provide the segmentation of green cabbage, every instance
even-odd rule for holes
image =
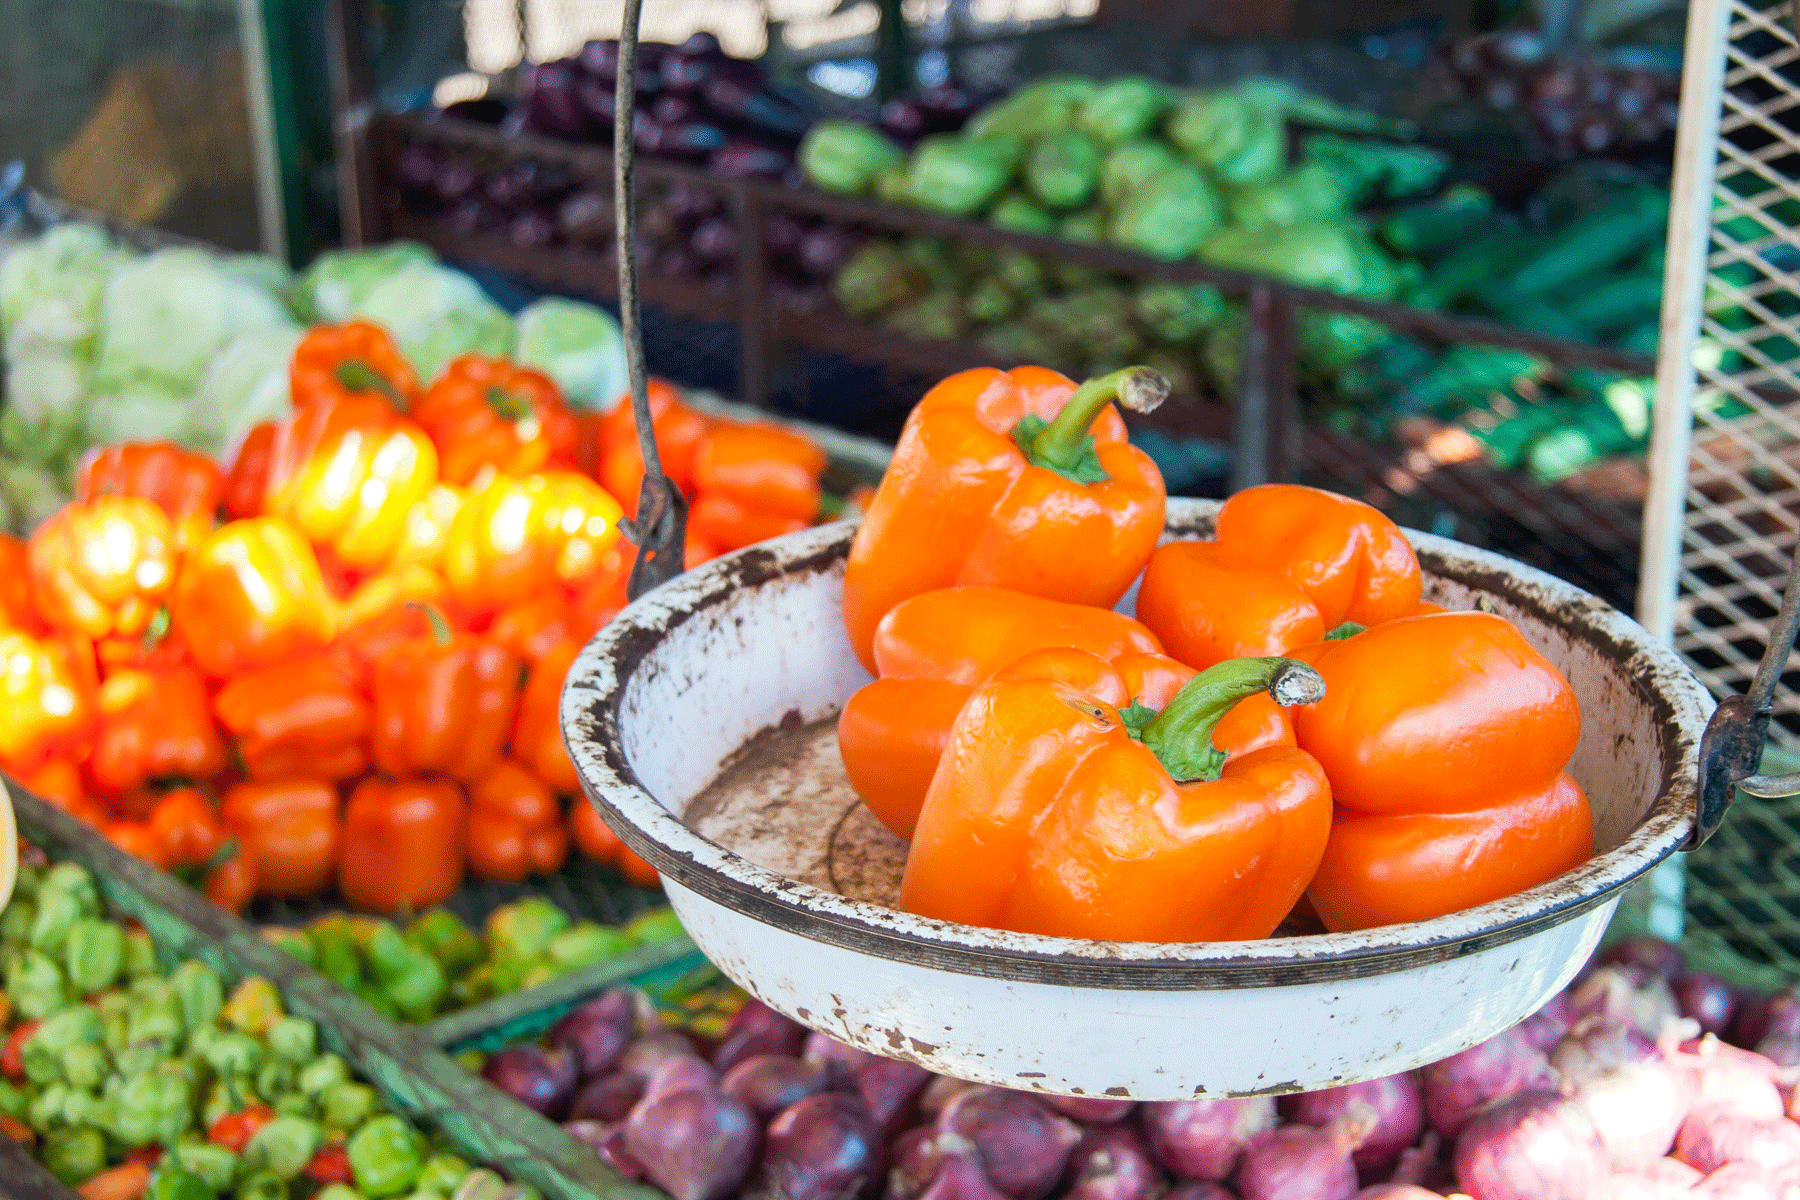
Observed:
[[[592,305],[560,297],[544,297],[527,306],[518,314],[516,326],[517,342],[514,352],[515,360],[543,371],[555,380],[569,404],[578,408],[605,409],[629,387],[620,327],[607,312]]]
[[[320,255],[300,278],[294,296],[295,309],[304,320],[315,322],[341,322],[356,314],[370,293],[385,280],[411,266],[437,264],[437,258],[429,249],[417,243],[401,241],[366,249],[333,251]]]
[[[194,446],[216,455],[235,445],[250,427],[265,420],[278,420],[291,412],[290,366],[294,349],[303,335],[298,329],[270,327],[241,333],[214,359],[202,378],[194,398]]]
[[[0,446],[8,456],[59,469],[69,465],[84,446],[82,404],[87,391],[87,372],[80,360],[63,350],[28,345],[8,360],[6,403],[0,406]]]
[[[1231,189],[1227,193],[1227,214],[1229,224],[1249,229],[1291,225],[1306,221],[1337,217],[1349,209],[1351,197],[1338,178],[1322,165],[1307,162],[1272,180]]]
[[[67,347],[86,355],[100,327],[102,298],[114,266],[130,256],[118,248],[104,230],[86,224],[70,223],[52,228],[39,238],[19,245],[0,258],[0,327],[11,355],[23,354],[28,346]]]
[[[385,326],[422,381],[431,382],[451,359],[468,352],[504,357],[513,353],[514,329],[512,317],[491,301],[473,279],[457,270],[418,261],[380,281],[355,309],[355,314]]]
[[[274,296],[221,270],[217,259],[199,250],[178,248],[159,251],[117,269],[108,283],[102,309],[102,328],[94,381],[101,390],[113,390],[141,381],[181,392],[194,387],[213,357],[238,333],[246,329],[293,325],[292,316]]]
[[[94,444],[128,441],[171,440],[188,446],[199,442],[196,410],[186,389],[178,389],[158,380],[141,378],[122,382],[114,388],[90,395],[84,405],[87,437]]]
[[[25,537],[39,524],[53,515],[72,499],[72,488],[68,476],[22,459],[0,458],[0,527]]]

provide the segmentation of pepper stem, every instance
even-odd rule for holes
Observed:
[[[338,383],[352,393],[373,393],[381,395],[398,411],[407,411],[404,399],[390,381],[369,364],[358,359],[349,359],[340,364],[337,370]]]
[[[530,399],[500,387],[491,387],[486,394],[486,401],[493,411],[503,419],[518,422],[535,415]]]
[[[408,603],[405,607],[418,611],[426,618],[434,644],[441,648],[449,646],[452,640],[452,633],[447,619],[440,609],[432,604],[417,601]]]
[[[1325,683],[1316,670],[1302,661],[1278,657],[1233,659],[1216,665],[1190,679],[1161,712],[1143,727],[1139,739],[1154,753],[1173,779],[1182,782],[1217,780],[1226,756],[1211,744],[1218,723],[1239,701],[1264,691],[1283,707],[1315,703],[1325,695]]]
[[[1166,377],[1147,367],[1135,365],[1086,381],[1066,401],[1056,417],[1031,438],[1028,454],[1034,464],[1067,473],[1076,470],[1080,463],[1092,425],[1106,407],[1115,400],[1129,410],[1142,413],[1155,410],[1169,394],[1170,385]]]

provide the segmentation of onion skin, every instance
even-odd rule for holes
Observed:
[[[1377,1167],[1391,1162],[1400,1152],[1416,1143],[1424,1127],[1424,1094],[1415,1073],[1404,1073],[1334,1088],[1298,1094],[1277,1105],[1287,1119],[1309,1126],[1322,1126],[1350,1112],[1355,1105],[1364,1104],[1377,1118],[1374,1128],[1352,1154],[1358,1167]]]
[[[1668,1153],[1692,1107],[1695,1088],[1691,1074],[1666,1061],[1653,1043],[1629,1025],[1610,1025],[1595,1017],[1579,1023],[1553,1054],[1550,1062],[1561,1078],[1561,1092],[1581,1105],[1595,1124],[1616,1171],[1641,1171]]]
[[[1600,957],[1600,964],[1643,967],[1666,977],[1672,977],[1685,968],[1685,958],[1680,948],[1672,943],[1648,936],[1637,936],[1624,939],[1606,950]]]
[[[1070,1155],[1063,1189],[1058,1191],[1062,1200],[1150,1200],[1162,1187],[1162,1176],[1140,1135],[1127,1125],[1115,1121],[1096,1126],[1086,1133]]]
[[[1352,1200],[1444,1200],[1440,1194],[1412,1184],[1378,1184],[1354,1193]]]
[[[918,1098],[919,1114],[928,1119],[934,1119],[955,1095],[980,1085],[944,1076],[933,1076]]]
[[[644,1094],[644,1082],[636,1077],[620,1072],[612,1072],[589,1079],[578,1088],[570,1110],[571,1120],[594,1120],[606,1122],[621,1122]]]
[[[1055,1189],[1082,1134],[1078,1126],[1022,1093],[994,1087],[978,1087],[958,1094],[940,1113],[936,1125],[941,1132],[953,1134],[973,1144],[984,1174],[995,1189],[1015,1200],[1041,1200]]]
[[[1039,1102],[1072,1119],[1088,1124],[1102,1124],[1124,1120],[1136,1107],[1136,1101],[1117,1099],[1081,1097],[1037,1096]]]
[[[858,1097],[827,1092],[806,1096],[776,1116],[765,1132],[762,1166],[763,1181],[770,1193],[791,1200],[828,1200],[865,1195],[882,1180],[883,1157],[877,1124]]]
[[[1180,1184],[1162,1195],[1161,1200],[1238,1200],[1231,1192],[1215,1183],[1190,1181]]]
[[[1642,1171],[1621,1172],[1610,1178],[1595,1200],[1680,1200],[1691,1195],[1692,1190],[1703,1178],[1700,1172],[1672,1159],[1659,1159],[1650,1167]]]
[[[723,1200],[739,1191],[755,1162],[762,1135],[751,1111],[738,1101],[710,1088],[688,1088],[646,1098],[635,1107],[624,1125],[626,1151],[643,1166],[645,1175],[674,1200]]]
[[[1781,1181],[1756,1165],[1748,1163],[1735,1163],[1722,1167],[1706,1176],[1689,1191],[1680,1195],[1693,1200],[1783,1200],[1784,1190]]]
[[[488,1057],[481,1071],[485,1078],[520,1103],[543,1115],[554,1117],[560,1115],[573,1097],[577,1078],[574,1059],[560,1050],[547,1050],[534,1045],[505,1047]]]
[[[1455,1139],[1483,1105],[1493,1099],[1529,1089],[1554,1087],[1557,1080],[1545,1054],[1532,1044],[1524,1032],[1515,1026],[1480,1044],[1422,1068],[1426,1117],[1433,1129],[1446,1139]]]
[[[637,995],[624,989],[613,989],[569,1011],[551,1028],[549,1039],[551,1045],[571,1054],[583,1079],[611,1070],[633,1040],[640,1016]]]
[[[1731,987],[1715,976],[1698,971],[1683,971],[1674,977],[1672,986],[1681,1013],[1698,1024],[1703,1034],[1725,1035],[1735,1019],[1739,1005],[1739,997]]]
[[[1238,1177],[1238,1189],[1244,1200],[1348,1200],[1358,1189],[1356,1170],[1351,1154],[1378,1122],[1374,1110],[1363,1105],[1350,1115],[1339,1117],[1323,1128],[1289,1124],[1260,1134],[1247,1145]]]
[[[1276,1104],[1268,1096],[1207,1101],[1148,1102],[1141,1106],[1141,1117],[1153,1154],[1161,1165],[1181,1179],[1200,1181],[1222,1180],[1236,1170],[1246,1144],[1254,1137],[1277,1125]]]
[[[667,1092],[693,1088],[710,1088],[718,1084],[718,1077],[711,1067],[700,1057],[690,1054],[670,1056],[658,1064],[645,1082],[644,1097],[652,1097]]]
[[[1759,1055],[1730,1045],[1711,1037],[1683,1043],[1673,1060],[1679,1068],[1691,1072],[1694,1083],[1693,1109],[1724,1108],[1741,1116],[1762,1120],[1778,1119],[1784,1115],[1785,1107],[1775,1080],[1780,1070],[1774,1063]]]
[[[1486,1107],[1467,1124],[1456,1143],[1455,1170],[1461,1188],[1476,1200],[1590,1200],[1610,1175],[1609,1159],[1595,1127],[1581,1107],[1551,1091],[1536,1089],[1513,1094]]]
[[[1744,1116],[1719,1105],[1695,1110],[1684,1123],[1676,1139],[1672,1157],[1707,1174],[1731,1163],[1747,1162],[1771,1171],[1800,1165],[1800,1126],[1784,1118],[1765,1120]]]
[[[807,1038],[807,1029],[756,1000],[750,999],[738,1009],[727,1024],[724,1038],[712,1058],[714,1068],[723,1075],[748,1058],[764,1055],[799,1057]]]
[[[803,1057],[808,1061],[840,1061],[849,1072],[865,1104],[881,1126],[884,1136],[891,1137],[904,1127],[917,1098],[933,1077],[929,1071],[915,1064],[888,1059],[862,1051],[821,1034],[813,1033],[805,1040]]]
[[[938,1131],[934,1125],[914,1127],[894,1140],[887,1155],[890,1166],[885,1194],[888,1200],[914,1200],[931,1187],[947,1157],[955,1155],[973,1156],[975,1147],[965,1139]]]
[[[920,1200],[1006,1200],[1004,1194],[996,1190],[971,1156],[961,1154],[946,1157],[931,1186]]]
[[[837,1063],[808,1063],[795,1058],[778,1055],[761,1055],[741,1061],[731,1068],[720,1082],[720,1090],[744,1103],[762,1120],[768,1120],[808,1096],[822,1092],[851,1088],[847,1073]]]

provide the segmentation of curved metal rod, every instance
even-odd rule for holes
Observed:
[[[627,584],[627,597],[632,600],[682,573],[686,525],[686,500],[663,472],[647,395],[647,376],[640,318],[635,237],[634,142],[635,88],[642,0],[625,0],[619,46],[614,141],[614,202],[618,260],[621,325],[635,426],[645,467],[635,519],[619,523],[626,537],[639,547]]]

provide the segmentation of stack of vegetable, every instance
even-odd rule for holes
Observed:
[[[234,447],[255,423],[285,416],[290,409],[287,365],[307,321],[342,321],[358,315],[387,325],[414,371],[430,379],[454,356],[468,351],[515,356],[556,378],[572,405],[593,408],[611,402],[624,387],[623,353],[616,325],[601,309],[558,298],[538,301],[513,318],[491,302],[470,277],[439,264],[425,248],[410,244],[324,255],[297,281],[276,261],[258,256],[219,257],[185,247],[136,256],[95,227],[70,223],[0,252],[0,334],[4,334],[5,390],[0,409],[0,527],[27,531],[69,498],[75,461],[92,444],[129,439],[173,441],[212,456]]]
[[[376,1090],[354,1078],[344,1059],[321,1049],[313,1021],[284,1013],[281,996],[267,980],[247,977],[229,992],[213,968],[192,959],[165,973],[144,930],[104,918],[92,877],[78,865],[21,868],[16,892],[0,921],[0,958],[5,964],[5,994],[0,1006],[0,1133],[31,1148],[49,1170],[88,1200],[279,1200],[304,1194],[332,1200],[412,1196],[533,1200],[530,1187],[504,1187],[499,1177],[447,1152],[404,1118],[385,1110]]]
[[[269,927],[263,932],[272,943],[318,970],[390,1017],[417,1023],[504,994],[539,985],[568,972],[601,963],[638,947],[682,936],[681,926],[667,907],[648,911],[621,929],[573,919],[558,906],[537,896],[491,911],[478,935],[447,909],[434,909],[401,927],[377,918],[326,915],[304,928]]]
[[[356,321],[306,331],[286,366],[294,415],[250,429],[228,469],[167,442],[99,447],[83,460],[75,499],[36,528],[27,542],[0,537],[0,655],[10,666],[0,706],[0,767],[151,862],[192,874],[221,905],[240,910],[251,897],[337,894],[353,908],[412,912],[445,899],[468,873],[509,883],[560,869],[572,844],[647,887],[657,880],[584,802],[556,720],[563,680],[580,646],[623,605],[632,558],[617,523],[636,498],[643,471],[629,403],[603,414],[570,410],[550,376],[503,359],[462,353],[425,386],[399,344],[377,325]],[[823,452],[787,429],[706,418],[658,380],[651,399],[664,467],[694,501],[687,552],[690,565],[820,517]]]
[[[1128,1100],[1053,1097],[950,1080],[810,1033],[752,999],[733,1015],[720,1040],[693,1036],[656,1023],[641,995],[612,991],[571,1012],[538,1044],[502,1049],[484,1062],[486,1078],[563,1126],[623,1174],[652,1182],[678,1200],[711,1200],[764,1191],[798,1200],[882,1196],[893,1200],[1150,1200],[1164,1194],[1186,1200],[1425,1200],[1452,1192],[1479,1200],[1643,1200],[1679,1196],[1778,1196],[1800,1184],[1800,1128],[1791,1117],[1800,1043],[1800,994],[1745,998],[1711,977],[1681,970],[1678,949],[1625,942],[1527,1021],[1478,1046],[1414,1072],[1299,1095],[1136,1104]]]

